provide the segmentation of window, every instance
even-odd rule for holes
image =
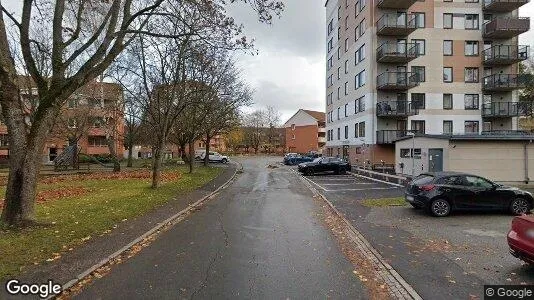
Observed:
[[[359,26],[356,26],[355,29],[355,40],[356,42],[359,38]]]
[[[465,29],[479,30],[479,15],[477,14],[466,14],[465,17]]]
[[[489,188],[493,187],[493,184],[490,182],[482,178],[474,176],[465,176],[465,181],[463,181],[464,185],[469,186],[479,187],[484,188]]]
[[[449,110],[453,108],[453,95],[451,94],[443,94],[443,109],[445,109]]]
[[[360,0],[360,1],[356,3],[357,12],[360,12],[365,8],[367,0]]]
[[[337,131],[337,140],[340,140],[340,129],[338,126]]]
[[[348,72],[348,60],[346,60],[344,64],[344,71],[346,75]]]
[[[356,50],[355,55],[355,65],[356,65],[365,59],[365,44],[364,44]]]
[[[348,117],[348,104],[349,103],[345,104],[344,109],[344,116],[347,117]]]
[[[423,39],[413,39],[415,40],[411,40],[416,44],[416,51],[418,55],[425,55],[425,40]]]
[[[443,82],[447,83],[451,83],[453,80],[453,72],[452,67],[444,67],[443,70]]]
[[[88,139],[88,143],[90,147],[107,147],[107,141],[105,136],[89,136]]]
[[[347,95],[348,95],[348,82],[345,82],[344,87],[344,94]]]
[[[341,76],[340,75],[340,68],[342,67],[338,67],[337,70],[337,79],[339,80]]]
[[[411,68],[411,72],[415,74],[416,80],[416,81],[421,82],[425,82],[425,67],[423,66],[412,66]]]
[[[340,40],[341,36],[341,27],[338,27],[337,32],[337,40]]]
[[[453,14],[449,13],[444,13],[443,16],[443,28],[446,29],[452,29],[453,27]]]
[[[345,42],[344,46],[345,52],[347,52],[349,47],[348,44],[349,46],[348,41],[348,37],[346,40],[345,38]]]
[[[419,12],[415,12],[413,13],[415,16],[415,22],[416,28],[425,28],[425,13]]]
[[[444,40],[443,43],[443,55],[446,56],[452,56],[453,54],[453,41],[451,40]]]
[[[443,134],[452,134],[453,132],[453,121],[449,120],[444,120],[443,123]]]
[[[327,51],[328,53],[332,50],[333,46],[333,39],[331,38],[328,42],[327,47]]]
[[[96,128],[101,128],[104,124],[104,119],[101,117],[94,117],[92,120],[92,126]]]
[[[348,126],[346,126],[344,127],[345,139],[348,139],[348,132],[349,134]]]
[[[340,107],[338,107],[337,110],[337,120],[340,120]]]
[[[327,62],[327,70],[330,70],[332,68],[333,64],[333,62],[332,57],[330,57]]]
[[[423,93],[412,93],[411,96],[412,105],[414,109],[425,109],[425,94]]]
[[[340,87],[338,87],[337,90],[337,98],[339,101],[340,97]]]
[[[479,95],[477,94],[466,94],[464,98],[465,109],[468,110],[475,110],[479,109]]]
[[[406,148],[408,149],[400,149],[400,154],[401,158],[411,158],[412,156],[412,149],[410,148]],[[421,157],[421,149],[419,148],[414,148],[413,151],[414,155],[413,157],[417,159],[420,159]],[[424,176],[429,176],[427,175],[421,175],[415,178],[414,181],[415,183],[415,180],[420,180],[423,179],[419,177]],[[432,175],[429,179],[429,182],[431,182],[434,177]],[[416,179],[419,178],[421,179]]]
[[[348,16],[346,16],[345,21],[345,30],[349,29],[348,28]]]
[[[296,138],[294,133],[292,136],[293,141],[294,140],[296,139]]]
[[[365,20],[364,18],[359,24],[359,35],[360,37],[364,35],[366,29]]]
[[[478,45],[479,45],[478,41],[466,41],[465,44],[465,55],[468,56],[478,56],[479,54]]]
[[[355,89],[359,89],[357,88],[364,86],[366,82],[366,77],[365,70],[363,70],[355,76]]]
[[[358,135],[358,125],[360,124],[356,123],[354,125],[354,137],[356,137],[357,139]]]
[[[357,112],[361,112],[365,111],[365,97],[363,96],[355,100],[355,114],[359,113]]]
[[[365,122],[360,122],[358,126],[359,136],[360,137],[365,137]]]
[[[328,35],[330,35],[330,34],[333,30],[333,20],[330,20],[329,24],[328,25],[328,30],[327,28],[328,32]]]
[[[418,133],[424,134],[425,132],[425,121],[421,120],[412,120],[411,123],[411,130],[415,131]]]
[[[0,146],[5,147],[9,146],[9,135],[7,134],[0,134]]]
[[[465,121],[464,123],[465,133],[479,133],[479,122],[477,121]]]
[[[467,83],[475,83],[479,82],[479,68],[467,67],[465,69],[465,76],[464,81]]]

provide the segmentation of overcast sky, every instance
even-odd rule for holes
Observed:
[[[254,104],[251,109],[263,108],[269,105],[273,106],[281,112],[283,123],[300,108],[324,111],[325,83],[325,21],[324,0],[285,0],[285,10],[280,19],[275,19],[272,26],[259,23],[256,16],[246,6],[233,4],[230,8],[230,12],[237,21],[244,24],[246,33],[249,38],[255,38],[259,55],[253,56],[242,54],[238,55],[238,64],[243,71],[243,76],[255,90],[254,99]],[[534,0],[521,7],[520,16],[534,16]],[[528,33],[522,35],[520,43],[529,45],[534,49],[534,29]],[[4,5],[14,10],[18,8],[20,0],[1,0]],[[534,23],[533,17],[530,23]]]

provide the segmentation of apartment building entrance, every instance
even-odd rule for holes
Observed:
[[[48,157],[49,161],[47,162],[52,163],[54,161],[57,156],[57,148],[49,148],[48,151]]]
[[[343,148],[343,156],[342,158],[347,161],[349,161],[349,147],[348,145],[344,145]]]
[[[429,161],[428,162],[428,171],[431,172],[439,172],[443,171],[443,149],[429,149],[428,156]]]

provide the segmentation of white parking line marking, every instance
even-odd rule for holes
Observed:
[[[361,175],[354,173],[349,173],[357,177],[359,177],[367,179],[374,181],[383,183],[391,185],[398,187],[400,187],[404,188],[406,186],[402,185],[393,183],[377,179]]]
[[[355,182],[353,183],[342,183],[332,184],[328,184],[322,183],[322,185],[327,186],[331,186],[348,185],[376,185],[376,183],[367,183],[359,182]]]
[[[395,187],[378,187],[376,188],[371,188],[353,189],[340,189],[328,190],[326,189],[323,191],[327,192],[331,192],[348,191],[360,191],[377,190],[383,190],[398,189]]]

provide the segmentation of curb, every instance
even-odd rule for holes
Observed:
[[[307,187],[312,191],[315,196],[319,196],[334,212],[337,216],[341,218],[353,236],[352,237],[353,242],[360,248],[364,255],[367,254],[371,255],[370,260],[376,265],[375,269],[379,276],[385,277],[384,281],[391,291],[391,295],[397,299],[406,299],[421,300],[423,299],[410,284],[406,282],[402,276],[390,265],[385,260],[382,256],[348,220],[344,216],[326,197],[310,184],[314,182],[292,170],[296,175],[300,177]]]
[[[237,162],[234,162],[237,166],[231,178],[212,192],[191,204],[186,208],[163,221],[158,223],[151,229],[146,232],[118,250],[78,275],[74,278],[63,285],[62,286],[62,292],[68,290],[80,281],[101,267],[109,263],[110,261],[119,256],[136,244],[140,243],[145,239],[164,227],[164,226],[169,225],[179,218],[186,215],[194,209],[202,204],[207,200],[212,198],[222,190],[229,186],[230,183],[236,178],[238,174],[242,172],[243,168],[241,164]],[[57,296],[61,295],[61,293],[56,295],[51,296],[45,299],[53,299]]]

